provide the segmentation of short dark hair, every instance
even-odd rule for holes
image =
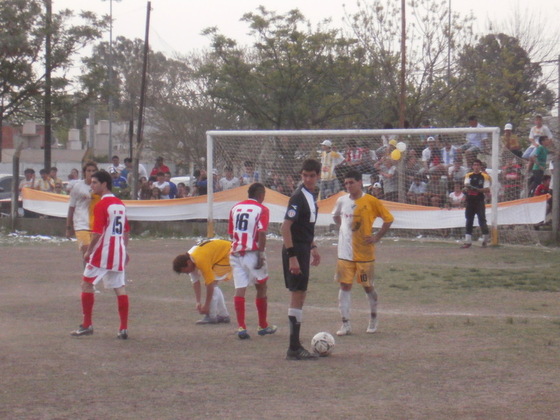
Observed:
[[[127,163],[132,162],[132,159],[129,157],[128,157],[124,159],[124,162]]]
[[[548,137],[546,136],[542,136],[538,137],[538,140],[537,140],[539,144],[540,144],[544,143],[542,142],[548,139]]]
[[[177,256],[173,261],[172,265],[173,269],[173,271],[177,273],[181,273],[182,268],[186,267],[189,261],[191,261],[190,255],[187,252],[186,254],[182,254]]]
[[[477,121],[477,116],[473,115],[472,115],[468,117],[468,121]]]
[[[51,166],[50,171],[58,171],[58,168],[56,167],[52,167]]]
[[[224,171],[231,171],[232,173],[233,169],[231,166],[230,166],[225,166]]]
[[[101,170],[99,171],[98,171],[92,175],[92,178],[96,178],[100,183],[106,183],[107,187],[107,189],[111,191],[112,189],[112,178],[110,174],[106,171],[105,170]]]
[[[258,195],[265,192],[265,186],[261,183],[256,182],[258,183],[255,183],[251,184],[248,190],[248,198],[252,198],[253,199],[257,198]]]
[[[302,163],[302,167],[300,172],[306,171],[311,172],[313,171],[320,175],[321,169],[321,163],[315,159],[307,159]]]
[[[347,178],[355,179],[354,180],[358,181],[362,181],[362,175],[359,171],[355,170],[349,170],[344,176],[345,180]]]
[[[474,159],[472,162],[472,164],[477,163],[481,165],[481,167],[483,163],[482,162],[480,159]]]
[[[115,159],[116,158],[120,160],[119,156],[115,155],[111,157],[113,158],[111,159]]]
[[[160,172],[157,172],[156,176],[165,176],[165,173],[162,171],[158,171]]]
[[[254,163],[252,161],[246,160],[248,161],[245,161],[243,165],[246,167],[254,167]]]
[[[85,175],[86,168],[92,166],[90,167],[94,167],[97,172],[98,168],[97,163],[91,160],[84,163],[82,169],[82,170]]]
[[[24,174],[35,174],[35,173],[34,169],[30,168],[28,168],[24,170]]]
[[[542,183],[543,183],[548,180],[551,180],[551,176],[549,175],[544,175],[542,178]]]
[[[43,170],[42,168],[39,172],[41,175],[46,174],[50,173],[49,172],[48,170],[43,168]]]

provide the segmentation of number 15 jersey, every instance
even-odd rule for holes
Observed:
[[[89,263],[96,267],[103,268],[112,271],[124,271],[126,255],[125,238],[124,234],[129,231],[129,225],[127,220],[125,207],[121,200],[112,194],[108,194],[103,196],[99,203],[94,207],[94,219],[92,232],[101,235],[92,252]]]
[[[243,255],[247,251],[257,251],[259,247],[258,240],[258,233],[262,231],[266,232],[268,228],[269,218],[269,209],[254,199],[248,199],[235,205],[230,212],[228,233],[232,237],[233,241],[231,252]]]

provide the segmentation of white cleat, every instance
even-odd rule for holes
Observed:
[[[377,330],[378,325],[378,321],[377,316],[370,318],[369,324],[367,329],[366,332],[367,333],[375,333]]]
[[[348,320],[347,322],[343,322],[343,323],[340,329],[336,332],[337,336],[339,336],[350,335],[352,330],[351,327],[350,323]]]

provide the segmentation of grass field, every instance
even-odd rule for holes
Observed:
[[[312,419],[551,419],[560,417],[560,313],[559,250],[539,247],[460,248],[455,244],[386,239],[377,249],[377,288],[380,294],[380,322],[377,334],[366,334],[368,311],[363,291],[353,288],[352,319],[354,335],[339,338],[332,356],[311,362],[284,360],[288,340],[287,295],[281,276],[279,241],[269,241],[268,253],[271,276],[269,284],[269,320],[280,327],[275,336],[257,337],[254,291],[248,291],[247,317],[251,340],[239,341],[234,333],[236,324],[197,326],[192,288],[186,276],[176,276],[171,270],[171,260],[194,244],[192,239],[138,239],[130,242],[129,291],[131,305],[128,341],[115,339],[118,321],[115,294],[105,290],[97,296],[94,311],[95,336],[75,339],[68,335],[81,321],[80,288],[81,264],[75,242],[13,243],[0,246],[2,274],[0,285],[1,366],[0,419]],[[314,270],[304,313],[302,335],[307,343],[317,331],[334,333],[339,325],[336,284],[332,280],[337,251],[332,238],[320,241],[322,264]],[[233,318],[233,284],[222,286]]]

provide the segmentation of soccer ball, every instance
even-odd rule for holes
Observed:
[[[320,356],[323,357],[327,356],[331,354],[335,346],[335,342],[334,338],[330,333],[326,332],[319,332],[312,338],[311,342],[311,346],[312,350]]]

